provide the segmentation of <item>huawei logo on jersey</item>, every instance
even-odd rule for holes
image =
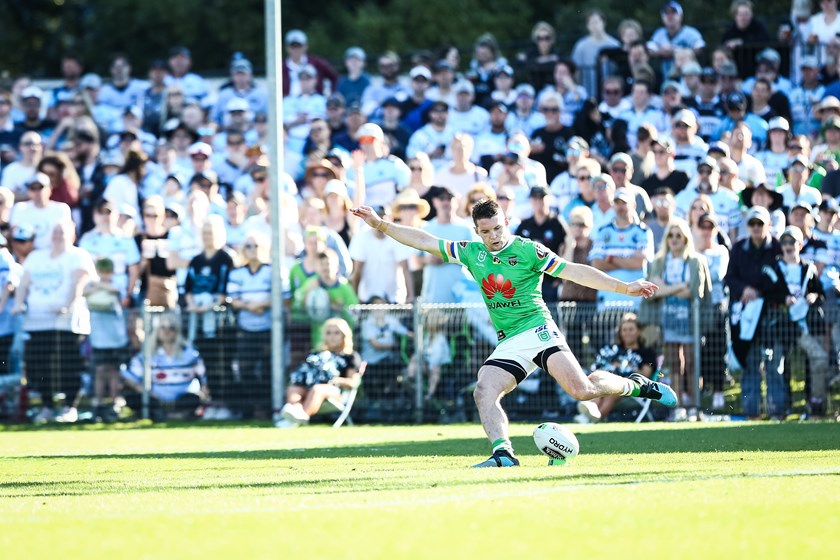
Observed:
[[[502,274],[491,274],[482,280],[482,290],[488,299],[493,299],[496,294],[499,293],[506,299],[510,299],[514,296],[516,289],[508,278],[506,280]]]

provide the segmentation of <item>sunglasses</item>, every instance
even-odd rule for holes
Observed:
[[[27,191],[28,190],[42,190],[45,186],[39,183],[31,183],[26,186]]]
[[[559,113],[560,111],[559,107],[544,107],[540,109],[541,112],[548,113]]]
[[[409,169],[413,172],[422,171],[422,167],[418,166],[410,166]]]
[[[785,238],[780,241],[780,244],[784,246],[786,245],[790,246],[794,246],[796,241],[790,238]]]
[[[264,182],[267,180],[267,176],[261,175],[259,176],[253,176],[253,181],[256,182]]]
[[[764,223],[760,221],[755,220],[748,222],[749,227],[763,227],[764,225]]]
[[[23,142],[22,141],[21,146],[26,147],[40,146],[41,144],[40,142],[26,141],[28,142]]]
[[[497,196],[497,201],[508,201],[512,200],[508,197],[506,196]]]
[[[585,223],[581,222],[572,222],[569,224],[571,227],[575,227],[584,228],[588,226]]]
[[[799,145],[788,145],[787,148],[789,150],[802,150],[803,148],[803,146]]]
[[[510,166],[517,165],[519,162],[517,160],[509,159],[503,159],[504,165],[508,165]]]
[[[550,36],[542,35],[536,37],[536,41],[542,42],[551,41],[552,39],[552,37]]]
[[[610,170],[614,173],[618,174],[622,174],[626,173],[627,169],[626,167],[614,167]]]
[[[682,234],[678,233],[671,233],[666,237],[669,239],[684,239],[684,237]]]
[[[239,140],[241,141],[227,141],[227,145],[230,146],[237,146],[245,144],[244,140]]]
[[[173,325],[161,325],[160,328],[162,330],[167,330],[172,331],[176,330],[176,327]]]
[[[668,200],[659,200],[654,202],[655,207],[670,207],[672,203]]]
[[[604,90],[604,94],[607,95],[619,95],[623,92],[619,89],[607,89],[609,90]]]
[[[700,175],[710,175],[711,173],[711,169],[707,168],[703,167],[705,168],[698,169],[697,172]]]
[[[159,217],[159,214],[153,213],[144,213],[143,216],[145,218],[155,219]]]
[[[675,123],[674,126],[676,128],[689,128],[689,126],[687,123],[681,122],[677,122],[679,123]]]
[[[248,244],[244,244],[243,247],[245,249],[254,249],[258,248],[258,246],[257,244],[249,243]]]
[[[715,226],[709,222],[705,222],[699,225],[700,229],[705,230],[713,230]]]
[[[97,210],[97,213],[103,215],[111,215],[112,213],[112,211],[110,209],[106,208],[102,208]]]
[[[655,149],[651,151],[655,154],[653,155],[664,155],[668,153],[666,150],[657,150]]]
[[[482,198],[471,198],[470,200],[469,198],[469,203],[474,204],[476,204],[482,201],[484,199]]]
[[[329,173],[325,172],[314,172],[310,175],[313,177],[321,178],[325,178],[332,177],[333,175]]]
[[[587,175],[581,175],[577,176],[577,178],[578,181],[589,181],[591,178],[591,176]]]

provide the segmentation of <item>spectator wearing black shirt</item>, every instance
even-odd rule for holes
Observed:
[[[531,158],[543,164],[546,170],[548,184],[560,173],[567,168],[565,155],[568,141],[574,135],[571,129],[563,126],[560,119],[563,104],[560,95],[554,92],[548,92],[540,97],[539,110],[545,116],[546,122],[545,126],[534,131],[531,140]]]
[[[563,257],[567,260],[571,260],[571,252],[574,247],[574,242],[568,243],[572,239],[564,221],[556,213],[551,211],[548,196],[549,192],[547,188],[538,186],[530,188],[529,201],[533,210],[533,216],[523,220],[516,231],[516,234],[541,243],[553,252]],[[554,302],[559,300],[560,279],[545,275],[542,286],[544,301]]]
[[[644,190],[650,195],[660,187],[668,187],[676,194],[683,190],[689,181],[688,175],[682,171],[676,170],[674,163],[675,152],[673,142],[667,137],[661,136],[652,141],[652,151],[654,155],[655,164],[656,168],[653,174],[644,180],[641,185]]]
[[[720,42],[732,52],[734,58],[738,63],[742,76],[751,76],[756,68],[754,62],[757,52],[765,47],[771,40],[770,35],[764,23],[754,18],[754,8],[752,0],[736,0],[731,4],[730,12],[734,20],[724,32]]]

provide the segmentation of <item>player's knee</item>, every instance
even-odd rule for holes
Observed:
[[[498,399],[502,392],[496,388],[490,383],[485,380],[479,379],[473,394],[474,399],[477,404],[480,404],[489,400],[492,401]]]

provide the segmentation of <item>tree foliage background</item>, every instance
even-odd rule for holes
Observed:
[[[207,74],[224,74],[232,53],[239,50],[254,62],[258,73],[264,66],[264,0],[1,0],[0,5],[0,75],[14,76],[26,73],[34,77],[58,77],[61,54],[70,50],[82,54],[87,70],[106,74],[110,56],[116,52],[128,53],[138,75],[144,73],[150,60],[164,56],[173,45],[186,45],[193,51],[194,69]],[[647,37],[660,24],[659,1],[629,3],[625,0],[558,1],[554,0],[324,0],[305,2],[284,0],[282,5],[284,29],[301,28],[308,32],[311,50],[338,63],[346,46],[359,45],[374,54],[389,49],[405,54],[450,44],[463,48],[462,54],[468,59],[470,46],[477,36],[488,31],[496,36],[508,56],[527,42],[532,25],[542,19],[556,27],[561,46],[569,49],[576,38],[585,33],[584,12],[599,7],[606,14],[608,31],[614,34],[619,21],[630,16],[642,22]],[[714,45],[729,22],[729,0],[683,0],[686,22],[701,29],[710,45]],[[788,17],[791,0],[763,0],[755,10],[773,32]]]

